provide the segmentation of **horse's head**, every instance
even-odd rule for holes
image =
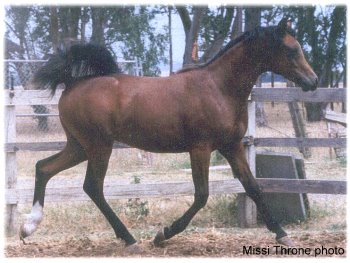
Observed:
[[[295,35],[291,28],[290,21],[285,18],[280,21],[277,27],[275,27],[273,31],[274,42],[277,45],[273,45],[271,53],[272,53],[270,64],[271,70],[276,73],[282,75],[288,79],[296,83],[296,85],[301,87],[303,91],[316,90],[318,82],[318,78],[311,67],[306,60],[300,45],[298,41],[296,40]]]

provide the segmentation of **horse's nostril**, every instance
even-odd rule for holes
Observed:
[[[315,80],[315,86],[319,85],[318,84],[318,77],[316,77]]]

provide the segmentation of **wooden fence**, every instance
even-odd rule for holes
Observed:
[[[6,221],[8,233],[14,232],[15,227],[17,204],[32,202],[33,189],[18,189],[16,185],[16,151],[57,151],[63,149],[65,141],[51,142],[16,142],[16,105],[56,105],[61,94],[59,90],[52,99],[47,91],[32,91],[5,91],[5,125],[6,181],[5,199],[7,216]],[[298,88],[254,88],[251,94],[251,100],[249,104],[249,117],[248,130],[244,142],[247,147],[247,157],[253,173],[255,176],[255,147],[346,147],[346,138],[255,138],[255,102],[294,102],[298,101],[319,102],[346,102],[346,96],[345,89],[332,89],[320,88],[313,92],[304,93]],[[120,185],[117,181],[105,186],[105,194],[108,199],[151,197],[191,195],[195,192],[192,182],[180,182]],[[312,180],[282,179],[256,179],[264,192],[303,193],[346,194],[346,181]],[[255,224],[256,216],[255,206],[251,200],[245,196],[243,188],[237,179],[220,181],[210,181],[210,194],[241,193],[239,197],[241,210],[239,214],[242,221],[241,225],[249,226]],[[66,188],[48,188],[46,192],[46,201],[57,202],[71,200],[90,200],[83,192],[82,187],[70,187]],[[123,148],[129,146],[119,143],[115,143],[113,148]]]

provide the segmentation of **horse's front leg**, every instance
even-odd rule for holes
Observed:
[[[244,147],[242,143],[228,147],[224,149],[219,150],[222,155],[226,158],[230,165],[234,174],[235,174],[242,184],[248,196],[256,203],[258,211],[259,211],[268,229],[276,234],[276,240],[283,245],[290,246],[294,245],[292,241],[288,238],[287,233],[283,230],[278,222],[274,218],[270,213],[267,207],[260,188],[251,172],[247,161],[245,155]]]
[[[196,214],[200,209],[204,207],[207,201],[209,194],[208,180],[210,157],[211,151],[211,147],[207,145],[199,145],[190,151],[192,174],[194,185],[195,191],[194,198],[194,202],[190,208],[185,212],[183,216],[176,220],[170,227],[166,227],[162,230],[158,232],[154,240],[154,245],[159,246],[164,240],[168,239],[181,232],[187,227],[191,220]]]

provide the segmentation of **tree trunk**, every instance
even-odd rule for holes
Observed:
[[[57,7],[51,6],[50,9],[50,34],[52,43],[53,51],[55,52],[58,50],[59,46],[59,41],[60,43],[59,36],[59,25],[58,20]]]
[[[303,105],[305,105],[307,120],[310,122],[317,122],[322,120],[323,112],[322,114],[323,107],[323,103],[311,103],[307,102]]]
[[[84,43],[86,42],[86,24],[89,22],[88,7],[84,7],[82,8],[81,19],[81,42]]]
[[[256,26],[260,26],[261,14],[261,8],[257,7],[245,7],[245,31],[248,31],[253,30]]]
[[[243,32],[243,8],[241,7],[236,7],[236,13],[232,28],[231,34],[231,38],[232,40],[236,38],[242,34]]]
[[[99,7],[92,7],[91,9],[92,23],[92,31],[91,42],[95,44],[103,46],[105,45],[104,30],[105,26],[105,22],[104,9]]]
[[[178,6],[176,7],[182,21],[185,33],[186,38],[185,49],[183,57],[183,66],[189,65],[194,63],[192,56],[193,46],[197,39],[200,27],[200,23],[206,7],[200,6],[194,6],[193,9],[193,17],[191,21],[191,19],[187,9],[183,6]]]
[[[346,63],[343,69],[344,73],[343,80],[343,88],[347,88],[347,70]],[[346,113],[346,102],[345,102],[343,103],[342,104],[342,113]]]
[[[76,39],[78,38],[79,26],[79,22],[81,14],[81,7],[71,7],[69,10],[68,23],[69,21],[68,33],[68,37],[73,38],[71,39]]]
[[[173,73],[173,60],[172,37],[172,7],[170,4],[168,7],[168,17],[169,35],[169,75],[172,75]]]
[[[304,30],[299,30],[298,33],[300,35],[296,36],[300,39],[302,38],[303,31],[308,33],[310,36],[310,42],[312,49],[311,54],[313,62],[313,69],[319,72],[322,70],[318,67],[317,63],[319,60],[319,52],[317,47],[318,45],[318,35],[317,37],[318,32],[316,29],[315,18],[314,20],[315,7],[311,7],[306,9],[300,9],[298,13],[298,20],[300,20],[300,25],[304,26]],[[303,105],[305,105],[307,120],[311,122],[321,120],[322,116],[322,109],[320,103],[311,103],[307,102]]]
[[[221,31],[217,34],[216,38],[211,44],[205,51],[200,60],[201,63],[205,63],[217,54],[223,46],[226,37],[229,33],[233,18],[234,8],[232,7],[226,7],[226,12],[224,17],[223,17]]]
[[[81,14],[81,8],[79,7],[60,7],[58,10],[58,15],[60,28],[61,30],[60,43],[60,47],[62,48],[69,49],[72,45],[76,44],[81,41],[78,41],[79,23],[80,18]]]

